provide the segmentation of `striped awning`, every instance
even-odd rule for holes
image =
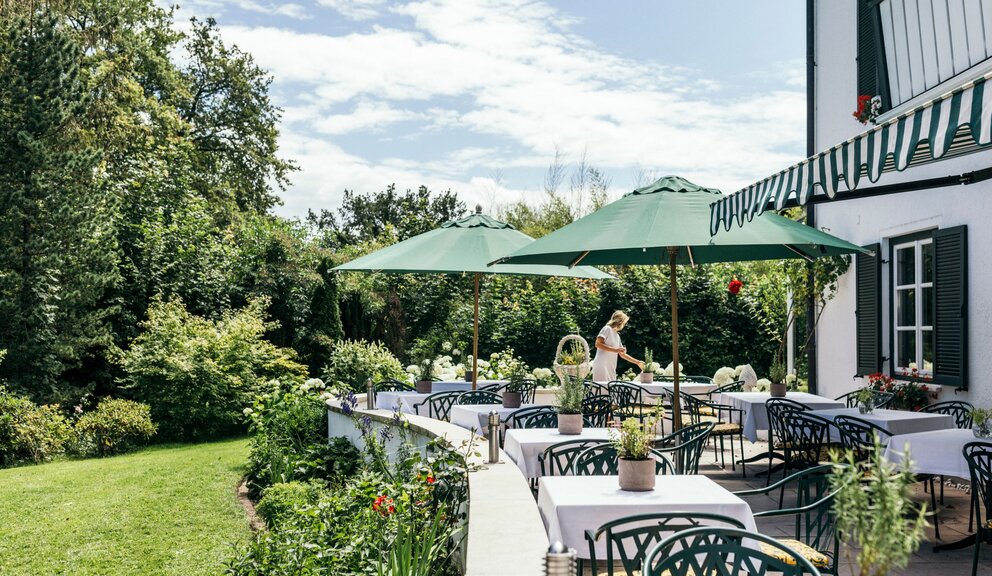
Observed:
[[[815,195],[824,195],[830,199],[844,195],[842,190],[853,191],[866,178],[874,184],[885,171],[901,171],[910,166],[971,152],[992,142],[992,85],[985,85],[992,76],[991,72],[982,77],[896,117],[861,134],[711,204],[710,228],[711,236],[717,234],[721,225],[728,231],[733,224],[741,226],[770,207],[780,211],[791,198],[803,206]]]

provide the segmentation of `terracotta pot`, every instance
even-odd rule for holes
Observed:
[[[432,388],[433,382],[429,380],[422,380],[416,382],[415,387],[415,391],[420,394],[429,394],[432,392]]]
[[[521,403],[521,392],[516,392],[504,391],[502,394],[502,399],[503,407],[508,408],[516,408],[520,407]]]
[[[558,430],[561,435],[576,435],[581,434],[583,427],[583,414],[558,414]]]
[[[787,385],[784,383],[772,383],[770,386],[770,393],[771,397],[785,397],[787,390]]]
[[[636,460],[632,460],[620,458],[618,463],[619,485],[621,490],[630,491],[650,491],[655,488],[656,478],[656,463],[654,459]]]
[[[642,372],[640,375],[640,383],[653,383],[654,372]]]

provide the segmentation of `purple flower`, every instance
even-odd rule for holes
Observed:
[[[367,415],[362,417],[359,421],[359,427],[363,436],[368,436],[372,431],[372,419]]]
[[[337,397],[341,404],[342,411],[345,415],[349,416],[353,414],[354,410],[358,403],[357,398],[353,392],[350,391],[346,393],[342,392]]]
[[[398,425],[402,423],[402,419],[401,410],[399,405],[393,407],[393,415],[392,417],[393,423]]]
[[[381,442],[385,442],[390,440],[394,437],[391,430],[387,425],[379,430],[379,437]]]

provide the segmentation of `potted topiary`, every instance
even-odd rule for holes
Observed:
[[[653,362],[653,354],[647,347],[644,352],[644,362],[642,371],[640,375],[640,383],[652,383],[654,378],[654,372],[660,366]]]
[[[564,385],[566,380],[571,377],[583,381],[590,371],[590,363],[589,346],[585,339],[580,336],[572,334],[564,337],[559,341],[554,362],[552,368],[561,381],[561,385]]]
[[[979,408],[972,410],[971,414],[973,421],[973,433],[976,438],[987,439],[992,437],[992,409],[987,409]]]
[[[582,381],[576,378],[568,378],[556,392],[558,420],[558,432],[563,435],[574,435],[581,434],[583,427],[583,413],[584,387]]]
[[[656,478],[656,461],[650,457],[650,450],[652,442],[655,438],[655,421],[642,423],[635,418],[629,418],[622,423],[618,435],[611,438],[612,443],[617,452],[619,460],[618,466],[619,484],[621,490],[630,491],[649,491],[654,489]]]
[[[787,385],[785,381],[786,375],[786,370],[784,364],[777,358],[772,364],[769,370],[769,378],[771,382],[770,387],[770,395],[773,397],[782,397],[786,396],[787,390]]]
[[[505,408],[516,408],[520,407],[522,398],[522,391],[526,378],[526,366],[516,361],[510,368],[509,381],[502,394],[502,403]]]
[[[433,380],[435,375],[435,370],[433,360],[428,358],[422,361],[419,367],[420,369],[419,378],[415,385],[415,392],[422,394],[430,394],[432,391]]]

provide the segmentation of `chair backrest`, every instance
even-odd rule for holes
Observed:
[[[833,424],[840,432],[841,443],[844,449],[853,451],[856,455],[858,462],[867,459],[875,449],[875,436],[884,443],[891,435],[887,430],[872,423],[856,417],[840,415],[834,418]]]
[[[876,392],[873,399],[874,401],[874,408],[884,409],[888,407],[895,399],[895,394],[888,392]]]
[[[576,457],[573,469],[574,475],[618,475],[619,459],[616,449],[611,443],[607,442],[602,444],[595,445],[583,451]],[[666,455],[652,450],[648,455],[656,461],[656,474],[676,474],[676,467]]]
[[[482,386],[477,388],[477,390],[489,391],[491,392],[498,393],[505,389],[509,384],[505,382],[500,383],[495,383]]]
[[[590,380],[586,380],[582,383],[584,384],[585,396],[587,398],[594,396],[609,396],[609,386],[606,384],[598,383]]]
[[[441,420],[450,420],[450,415],[451,407],[462,393],[457,391],[447,391],[430,394],[421,402],[413,405],[415,412],[419,415],[425,415],[429,417]],[[421,414],[421,406],[426,405],[426,414]]]
[[[779,485],[784,486],[787,493],[792,493],[794,489],[795,499],[792,503],[793,510],[804,510],[798,513],[795,529],[794,538],[832,557],[835,565],[838,545],[833,504],[836,492],[831,492],[831,476],[834,472],[834,465],[827,464],[800,471],[784,479]]]
[[[633,417],[640,417],[643,403],[643,389],[632,384],[620,381],[612,381],[608,386],[613,415],[618,416],[622,419]]]
[[[804,404],[785,398],[770,398],[766,403],[766,409],[769,426],[769,446],[773,445],[777,437],[780,441],[785,438],[785,433],[783,416],[788,412],[803,411],[808,411],[809,407]]]
[[[668,455],[673,462],[677,474],[697,474],[707,438],[715,426],[715,422],[702,422],[684,427],[658,441],[655,448],[656,453]]]
[[[533,406],[522,408],[515,411],[505,419],[506,428],[525,428],[527,421],[531,416],[541,414],[551,413],[556,415],[555,408],[550,406]],[[539,426],[543,428],[548,426]]]
[[[773,573],[788,576],[812,575],[819,576],[819,571],[802,555],[771,537],[734,528],[700,527],[678,532],[662,541],[648,553],[644,563],[644,576],[752,575],[757,576]],[[760,545],[753,547],[744,544],[745,539]]]
[[[502,404],[502,397],[498,394],[494,392],[483,390],[476,390],[474,391],[462,392],[457,398],[457,404],[463,405],[466,404]]]
[[[856,390],[849,392],[835,398],[836,401],[844,401],[847,408],[857,407],[858,403],[857,396],[860,390]]]
[[[972,412],[975,408],[971,403],[963,401],[945,401],[926,406],[920,410],[922,412],[951,415],[958,429],[970,429],[973,424]]]
[[[521,402],[525,404],[529,404],[533,403],[538,385],[537,381],[533,380],[524,380],[519,386],[519,390],[521,394]]]
[[[791,467],[806,468],[818,466],[828,438],[829,429],[831,425],[830,421],[802,411],[788,411],[782,417],[785,434],[783,439],[789,446],[787,452],[789,461],[787,465]]]
[[[743,529],[743,525],[739,520],[718,514],[687,512],[667,512],[663,513],[644,514],[624,517],[602,525],[596,530],[587,530],[585,534],[592,564],[597,562],[596,545],[601,539],[606,543],[606,563],[608,576],[613,576],[615,564],[618,558],[627,576],[633,576],[641,572],[645,557],[655,545],[672,535],[685,530],[706,526],[712,526]]]
[[[538,457],[538,461],[542,476],[553,476],[572,475],[575,461],[579,454],[591,447],[610,442],[606,440],[579,439],[556,443],[546,448]]]
[[[719,394],[725,392],[739,392],[743,391],[744,380],[737,380],[724,385],[718,387],[707,394],[707,396],[712,400],[713,395]]]
[[[713,380],[711,377],[699,375],[686,375],[680,374],[679,379],[680,382],[706,384],[713,384]],[[675,381],[673,376],[663,376],[658,377],[659,380],[668,382]]]
[[[992,520],[992,472],[992,443],[984,442],[970,442],[963,447],[962,453],[968,465],[971,479],[971,485],[974,496],[972,501],[975,508],[974,513],[977,522],[977,526],[987,528]]]
[[[611,415],[611,403],[608,395],[599,395],[595,396],[588,396],[582,401],[583,422],[585,426],[600,428],[608,426]]]
[[[410,384],[393,379],[387,379],[374,384],[374,389],[376,392],[389,391],[414,391],[415,387]]]
[[[520,427],[525,428],[557,428],[558,424],[558,415],[555,407],[538,407],[540,409],[528,414],[520,422]]]

